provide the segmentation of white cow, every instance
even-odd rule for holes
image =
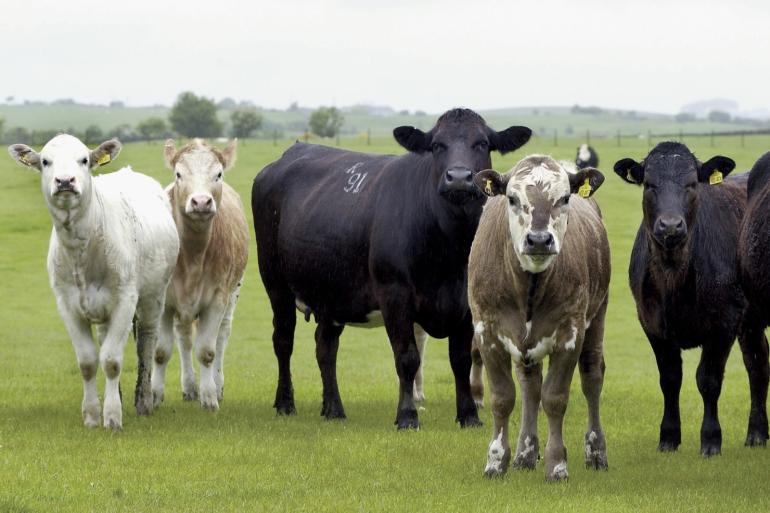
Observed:
[[[158,182],[127,167],[113,173],[92,177],[91,170],[114,159],[122,148],[120,142],[112,138],[91,151],[75,137],[63,133],[48,141],[39,154],[26,145],[16,144],[9,147],[9,153],[17,161],[41,172],[43,193],[54,224],[49,246],[48,269],[50,284],[56,297],[57,306],[73,344],[84,383],[82,414],[85,427],[97,427],[100,422],[100,405],[96,383],[97,361],[106,375],[103,414],[104,428],[122,429],[122,410],[119,381],[123,363],[124,348],[135,316],[137,328],[137,351],[139,359],[135,403],[138,415],[149,415],[153,409],[150,372],[166,290],[173,271],[179,249],[179,242],[168,199]],[[100,345],[98,352],[91,331],[93,323]]]

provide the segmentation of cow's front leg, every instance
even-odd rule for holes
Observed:
[[[768,362],[768,342],[764,334],[764,324],[759,317],[751,311],[746,314],[739,338],[744,364],[748,374],[751,394],[751,406],[749,418],[747,435],[745,445],[750,447],[767,445],[768,437],[768,419],[766,409],[768,386],[770,379],[770,366]]]
[[[199,393],[197,381],[193,363],[193,323],[185,320],[176,319],[174,323],[174,329],[180,356],[180,378],[183,400],[186,401],[195,401],[199,399]]]
[[[151,382],[154,406],[158,406],[164,400],[165,378],[165,373],[173,351],[173,341],[174,337],[173,330],[174,314],[170,308],[166,308],[161,317],[159,335],[155,350]]]
[[[219,406],[216,383],[214,377],[215,371],[216,346],[218,333],[224,316],[226,303],[213,302],[199,317],[195,349],[200,368],[200,403],[202,408],[211,411],[217,411]]]
[[[605,437],[600,419],[600,399],[605,371],[605,364],[603,354],[604,318],[607,304],[606,300],[599,313],[592,321],[586,333],[579,359],[579,366],[582,390],[587,402],[588,410],[588,424],[584,442],[586,468],[598,470],[607,470],[608,466]]]
[[[84,319],[68,310],[63,304],[59,304],[60,312],[74,349],[83,381],[83,397],[81,409],[83,422],[86,427],[96,427],[100,424],[101,413],[96,381],[98,362],[97,349],[92,337],[89,323]]]
[[[520,364],[516,364],[516,371],[521,389],[522,399],[522,421],[515,458],[513,464],[514,468],[521,469],[534,470],[539,457],[539,441],[537,428],[538,420],[538,415],[541,399],[542,377],[542,362],[526,367]]]
[[[132,326],[132,322],[137,302],[136,294],[118,292],[122,298],[114,310],[107,326],[107,331],[100,349],[100,363],[106,378],[103,412],[103,424],[106,429],[122,429],[122,404],[120,392],[120,376],[122,371],[125,345]]]
[[[494,423],[492,437],[487,452],[487,460],[484,471],[485,476],[490,477],[502,476],[507,471],[511,458],[511,449],[509,441],[509,418],[514,406],[516,393],[511,368],[511,356],[497,341],[497,335],[493,330],[489,330],[483,323],[478,323],[477,342],[484,365],[487,370],[489,389],[489,401]]]
[[[230,296],[229,301],[218,332],[216,346],[216,353],[214,365],[214,378],[217,390],[217,397],[220,402],[223,400],[224,388],[224,355],[230,336],[234,313],[242,283],[242,278],[236,288]]]
[[[682,380],[682,367],[681,350],[673,342],[658,338],[648,334],[648,338],[655,354],[660,380],[660,387],[664,397],[664,413],[661,421],[658,450],[664,452],[676,451],[681,443],[681,425],[679,403],[679,398]]]
[[[543,409],[548,419],[549,433],[545,451],[545,473],[547,481],[560,481],[568,478],[567,463],[567,452],[563,440],[563,421],[568,402],[570,386],[578,358],[574,351],[558,351],[551,354],[547,375],[542,388],[542,399]],[[581,347],[581,343],[577,342],[577,347]]]
[[[701,454],[706,457],[721,454],[722,434],[718,416],[718,400],[720,395],[726,362],[733,342],[728,339],[717,339],[703,345],[701,360],[696,373],[696,381],[704,403],[704,415],[701,428]]]
[[[457,420],[461,427],[473,427],[483,425],[479,418],[476,404],[471,393],[470,380],[470,374],[472,365],[471,354],[474,332],[470,309],[460,325],[449,336],[449,357],[455,381]]]
[[[412,304],[411,298],[389,291],[379,303],[384,305],[382,309],[384,322],[393,352],[396,369],[399,379],[399,398],[395,423],[398,429],[419,428],[419,421],[413,395],[415,374],[420,365],[420,358],[414,335],[413,316],[410,308]]]

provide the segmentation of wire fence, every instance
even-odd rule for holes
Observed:
[[[715,144],[715,138],[720,137],[739,137],[741,147],[745,146],[745,136],[770,135],[770,128],[761,129],[730,131],[687,132],[681,130],[677,132],[671,132],[655,133],[649,130],[646,132],[622,133],[619,129],[613,136],[606,133],[594,134],[593,137],[597,139],[615,139],[618,147],[622,147],[622,141],[632,139],[637,140],[646,139],[648,147],[652,147],[652,140],[673,140],[684,141],[685,138],[709,138],[712,148]],[[554,146],[558,146],[559,136],[558,130],[553,130],[553,142]],[[592,135],[590,130],[585,130],[585,139],[586,143],[590,144]],[[569,135],[570,140],[575,138],[575,134],[573,133]]]

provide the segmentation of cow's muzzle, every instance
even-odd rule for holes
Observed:
[[[653,233],[654,237],[658,243],[667,249],[674,249],[684,242],[687,236],[687,225],[681,216],[660,216],[655,223]]]
[[[549,256],[557,254],[555,240],[552,234],[547,231],[532,231],[525,236],[524,247],[522,253],[528,256]]]

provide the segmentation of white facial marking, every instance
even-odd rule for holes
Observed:
[[[511,339],[506,336],[498,334],[498,340],[503,344],[503,348],[510,353],[513,359],[516,363],[520,363],[522,360],[522,354],[520,350],[516,346]]]
[[[566,350],[570,350],[570,351],[575,349],[577,334],[577,327],[573,326],[572,329],[572,335],[570,339],[566,342],[565,341],[564,347]]]
[[[503,464],[503,459],[505,451],[502,441],[503,431],[501,428],[499,435],[490,443],[488,450],[488,457],[485,472],[490,472],[501,473],[504,469],[502,468]]]
[[[580,146],[578,158],[582,161],[587,163],[590,159],[591,155],[587,144],[583,144]]]

